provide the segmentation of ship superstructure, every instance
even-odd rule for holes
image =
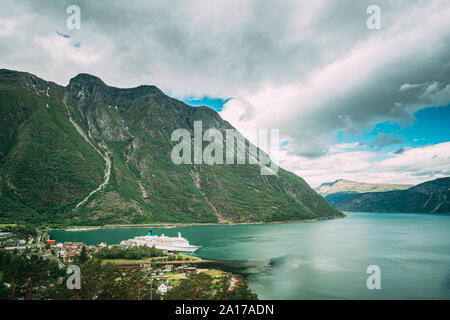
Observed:
[[[139,236],[132,239],[126,240],[121,242],[121,245],[126,246],[145,246],[154,247],[158,249],[169,251],[190,252],[194,252],[202,247],[199,246],[190,245],[188,240],[182,237],[180,232],[178,233],[178,237],[170,237],[163,234],[161,236],[153,235],[151,229],[146,236]]]

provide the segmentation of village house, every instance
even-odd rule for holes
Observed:
[[[194,271],[197,269],[194,267],[189,267],[185,265],[178,267],[177,269],[179,273],[190,272]]]
[[[98,246],[100,249],[105,247],[108,245],[104,242],[103,242],[99,244],[98,245]]]
[[[165,265],[164,270],[162,271],[167,272],[171,272],[172,270],[172,265]]]
[[[158,287],[157,291],[158,289],[158,293],[159,292],[162,294],[168,293],[167,292],[169,288],[165,283],[161,283]]]
[[[78,249],[72,247],[68,247],[70,248],[67,248],[64,256],[64,260],[67,262],[72,262],[75,257],[79,257],[80,255],[80,253]]]

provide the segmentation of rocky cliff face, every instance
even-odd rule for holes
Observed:
[[[5,219],[13,219],[78,224],[162,222],[219,222],[280,221],[339,217],[343,215],[317,194],[299,177],[282,169],[275,176],[262,176],[258,165],[247,164],[243,165],[174,165],[169,154],[175,143],[170,138],[174,129],[183,128],[193,132],[194,121],[202,121],[203,129],[216,128],[222,132],[233,128],[214,111],[205,107],[191,107],[166,95],[153,85],[127,89],[110,87],[97,77],[81,74],[72,79],[67,87],[62,87],[26,73],[0,70],[0,99],[2,122],[2,133],[0,181],[0,204],[6,208],[1,217]]]
[[[374,212],[401,212],[424,213],[450,213],[450,178],[443,178],[423,183],[402,191],[396,191],[373,193],[366,193],[348,196],[336,205],[338,209],[345,211]]]

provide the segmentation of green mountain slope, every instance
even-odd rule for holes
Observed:
[[[425,213],[450,213],[450,178],[441,178],[417,185],[406,190],[385,192],[356,194],[347,197],[337,204],[337,208],[343,211],[366,212],[402,212]]]
[[[60,87],[28,74],[11,72],[1,70],[0,75],[0,117],[1,125],[0,136],[0,204],[3,217],[36,221],[40,221],[40,214],[45,213],[50,220],[57,211],[61,211],[74,205],[78,199],[84,195],[86,191],[94,188],[101,180],[101,173],[103,166],[101,159],[82,139],[68,120],[66,112],[61,102],[63,91]]]
[[[166,95],[153,85],[127,89],[109,87],[98,78],[87,74],[81,74],[71,80],[66,88],[28,74],[0,69],[1,142],[0,147],[0,204],[2,208],[0,218],[58,224],[85,224],[171,222],[233,222],[282,221],[337,217],[344,216],[310,188],[303,179],[280,168],[277,175],[262,176],[258,165],[247,164],[243,165],[176,165],[171,161],[170,152],[177,143],[170,140],[174,129],[185,128],[192,133],[194,121],[202,121],[203,129],[216,128],[222,132],[233,127],[212,110],[205,107],[191,107]]]

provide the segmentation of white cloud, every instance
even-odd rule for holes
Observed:
[[[281,166],[301,176],[314,187],[319,185],[324,182],[331,181],[342,178],[355,181],[382,183],[403,183],[414,184],[446,176],[450,176],[450,142],[447,142],[429,146],[406,149],[403,153],[397,154],[391,153],[387,159],[376,161],[376,158],[380,156],[378,153],[367,151],[350,151],[327,155],[316,159],[292,155],[284,151],[281,151]]]
[[[225,105],[221,114],[228,121],[239,128],[252,127],[270,127],[279,128],[286,138],[289,137],[297,143],[291,145],[291,152],[301,155],[319,156],[324,153],[338,130],[349,132],[361,132],[377,122],[389,120],[406,121],[412,119],[411,113],[426,106],[435,105],[444,105],[450,102],[450,73],[450,49],[436,44],[437,38],[449,39],[450,28],[443,32],[442,25],[449,25],[450,8],[437,12],[431,12],[432,5],[420,13],[421,21],[415,26],[403,25],[406,18],[418,19],[419,13],[415,8],[408,12],[395,24],[382,33],[376,34],[357,44],[345,55],[335,60],[312,73],[307,78],[285,84],[268,82],[255,92],[241,91],[239,95]],[[444,82],[429,81],[425,89],[413,94],[402,94],[405,90],[417,86],[405,85],[405,80],[426,76],[433,78],[439,77],[445,67],[449,73]],[[445,51],[448,57],[443,60],[438,60]],[[429,48],[425,53],[424,46]]]
[[[353,142],[355,143],[344,143],[338,144],[328,147],[328,153],[330,153],[330,154],[342,152],[347,150],[355,148],[359,146],[359,143],[357,142]]]
[[[10,19],[0,20],[0,36],[3,36],[8,37],[13,35],[14,34],[14,30],[16,29],[18,25],[18,21],[12,18],[8,18]]]
[[[400,87],[400,91],[404,91],[417,88],[420,88],[426,85],[427,84],[412,84],[406,83],[404,84]]]
[[[56,36],[55,31],[69,33],[65,28],[66,10],[71,1],[3,0],[0,15],[0,51],[2,55],[2,67],[30,72],[51,81],[65,84],[78,73],[85,72],[100,76],[107,84],[124,87],[153,84],[176,97],[201,96],[232,98],[224,106],[221,116],[243,132],[248,128],[280,128],[280,140],[289,143],[281,159],[297,173],[306,175],[311,181],[327,180],[334,175],[350,174],[363,179],[363,175],[347,168],[350,164],[361,172],[368,172],[377,166],[370,159],[377,155],[369,152],[349,151],[350,146],[336,146],[336,132],[359,133],[369,129],[377,122],[388,120],[405,123],[413,119],[412,112],[427,106],[448,104],[450,99],[450,8],[445,1],[378,1],[382,16],[382,29],[374,32],[366,28],[366,8],[372,1],[243,1],[233,0],[214,1],[154,0],[137,0],[132,3],[106,0],[101,2],[84,0],[76,2],[81,7],[82,29],[70,31],[70,39]],[[392,174],[385,179],[416,179],[413,175],[395,174],[387,169],[380,168]],[[407,150],[392,159],[401,159],[412,151]],[[311,164],[310,169],[294,163],[299,161]],[[72,44],[81,42],[81,47],[75,49]],[[367,179],[373,179],[373,174],[366,173]]]
[[[43,49],[46,54],[51,57],[54,63],[59,63],[62,59],[63,63],[73,64],[74,63],[83,65],[83,67],[88,67],[100,61],[101,55],[92,50],[87,49],[86,45],[80,48],[75,47],[72,40],[59,36],[56,33],[45,37],[37,37],[33,39],[36,44]]]

